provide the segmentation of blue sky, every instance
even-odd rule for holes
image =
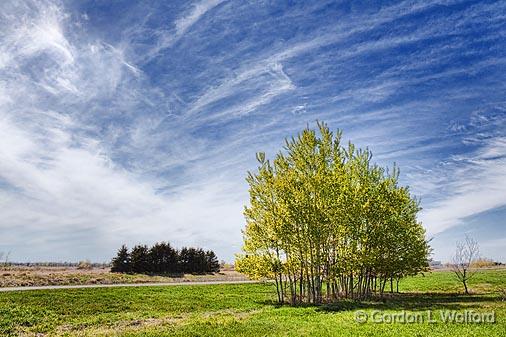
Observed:
[[[177,246],[196,245],[214,249],[221,258],[231,261],[241,245],[242,211],[248,199],[245,174],[256,167],[255,152],[265,150],[270,157],[280,149],[285,138],[320,119],[332,128],[344,130],[344,138],[373,151],[375,160],[382,165],[399,164],[402,179],[423,202],[420,218],[432,239],[436,259],[448,260],[456,242],[467,232],[478,239],[483,256],[505,261],[506,233],[506,7],[505,1],[289,1],[101,1],[1,1],[0,12],[0,251],[11,251],[11,260],[108,260],[122,243],[132,244],[169,240]]]

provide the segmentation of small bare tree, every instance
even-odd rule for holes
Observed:
[[[479,246],[476,240],[466,234],[465,240],[457,242],[456,247],[456,251],[455,255],[453,259],[452,269],[458,279],[463,285],[465,290],[465,294],[469,294],[467,283],[474,275],[476,273],[476,269],[472,268],[472,263],[478,258],[479,254]]]

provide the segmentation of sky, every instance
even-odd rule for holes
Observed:
[[[9,252],[11,261],[109,261],[121,244],[133,245],[169,241],[177,247],[192,245],[214,250],[220,259],[231,261],[242,245],[243,209],[248,202],[247,171],[257,168],[255,153],[262,150],[271,158],[283,147],[284,139],[323,120],[334,130],[343,130],[345,140],[371,149],[376,163],[390,167],[394,162],[401,168],[401,180],[421,201],[422,210],[419,216],[433,245],[435,259],[448,261],[456,244],[466,233],[478,239],[483,257],[506,261],[506,1],[250,1],[228,0],[174,1],[4,1],[0,4],[0,251]]]

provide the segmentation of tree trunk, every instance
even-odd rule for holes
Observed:
[[[467,285],[466,280],[463,280],[463,284],[465,289],[465,294],[468,295],[469,295],[469,293]]]
[[[278,298],[278,302],[281,303],[282,303],[280,293],[279,286],[279,282],[277,276],[277,274],[275,278],[276,290],[277,296]]]

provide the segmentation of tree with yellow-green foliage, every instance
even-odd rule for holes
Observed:
[[[398,185],[399,170],[395,167],[390,171],[371,163],[372,155],[370,151],[358,149],[351,143],[346,147],[341,145],[341,132],[332,133],[324,123],[318,123],[318,132],[307,128],[295,137],[287,141],[283,152],[279,153],[271,163],[262,152],[256,155],[260,164],[256,173],[248,173],[247,181],[250,187],[250,205],[245,208],[246,227],[243,232],[244,238],[243,252],[237,256],[236,265],[238,270],[254,278],[267,278],[275,281],[279,301],[293,303],[319,303],[344,297],[351,298],[365,298],[374,293],[383,294],[388,284],[393,292],[393,283],[405,276],[418,273],[428,268],[428,255],[430,251],[422,225],[417,221],[416,216],[420,209],[418,201],[411,196],[409,189]]]

